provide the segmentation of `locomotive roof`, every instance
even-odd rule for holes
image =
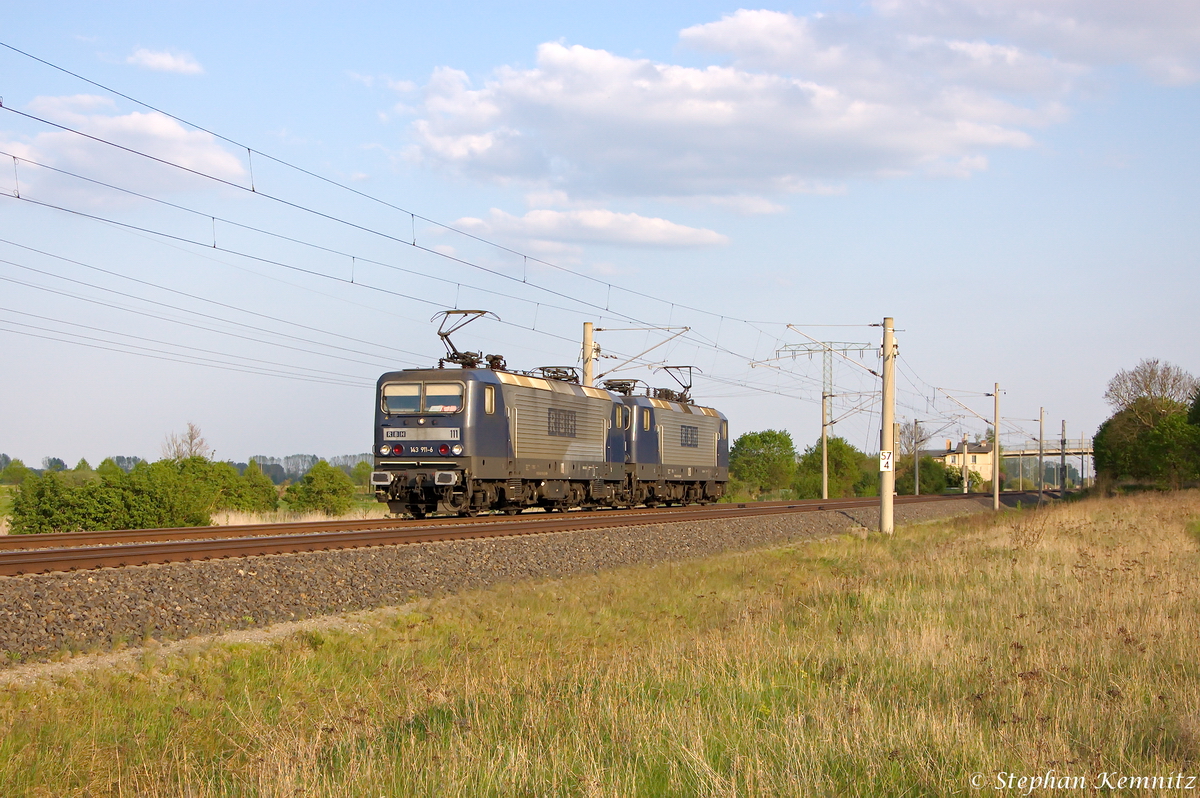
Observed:
[[[430,368],[407,369],[382,375],[379,380],[380,384],[403,378],[425,380],[429,379],[458,380],[467,380],[514,385],[565,394],[620,401],[637,406],[647,406],[684,413],[724,418],[723,414],[712,408],[676,402],[645,396],[620,396],[604,389],[585,386],[560,380],[554,380],[483,367],[468,369],[444,369]]]
[[[703,415],[720,418],[724,418],[723,414],[716,410],[708,407],[671,401],[645,396],[622,397],[625,403],[637,406],[647,406],[698,415]]]

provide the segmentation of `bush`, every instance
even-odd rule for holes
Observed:
[[[878,468],[876,459],[866,455],[841,437],[831,437],[827,439],[828,459],[828,489],[830,498],[878,495]],[[792,486],[798,498],[820,498],[822,462],[821,443],[819,439],[805,450],[798,461],[796,478]]]
[[[215,463],[199,456],[179,460],[163,460],[153,463],[138,462],[128,474],[111,459],[106,459],[95,471],[51,472],[26,478],[13,498],[12,531],[17,534],[128,528],[135,529],[210,525],[213,511],[232,509],[255,511],[274,509],[276,501],[275,487],[256,469],[241,477],[229,463]]]
[[[1159,414],[1138,413],[1137,404],[1116,413],[1101,425],[1094,439],[1094,454],[1097,473],[1106,481],[1132,479],[1165,488],[1179,488],[1183,483],[1200,478],[1200,426],[1188,422],[1189,414],[1183,405]]]
[[[285,494],[285,498],[291,508],[298,511],[319,511],[331,515],[341,515],[348,511],[353,503],[354,485],[349,476],[339,468],[335,468],[322,459],[313,466],[301,480],[289,486]]]
[[[951,469],[944,462],[929,456],[923,456],[920,461],[919,469],[920,475],[920,494],[929,495],[944,493],[949,484],[948,471],[953,470],[957,481],[961,486],[961,476],[958,469]],[[896,492],[902,495],[911,495],[914,491],[913,469],[909,458],[905,458],[896,476]]]
[[[794,477],[796,466],[796,458],[793,441],[787,431],[766,430],[759,432],[750,432],[739,436],[730,449],[729,460],[731,477],[745,484],[753,493],[767,492],[789,485]]]
[[[220,509],[238,510],[248,512],[268,512],[276,509],[278,500],[278,492],[272,480],[266,476],[256,462],[251,461],[240,476],[229,480],[226,488],[227,492]]]
[[[0,473],[0,484],[19,485],[34,473],[31,469],[27,468],[20,459],[12,459]]]

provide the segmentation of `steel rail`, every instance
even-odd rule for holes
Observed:
[[[453,519],[459,523],[402,527],[391,527],[220,538],[175,540],[64,548],[47,548],[0,552],[0,575],[13,576],[37,573],[270,555],[481,538],[500,537],[686,521],[695,521],[873,507],[877,498],[802,502],[781,502],[674,508],[667,512],[637,510],[620,513],[583,513],[532,515],[516,519],[507,516],[497,520]],[[972,495],[953,494],[924,497],[896,497],[897,503],[904,504],[959,500]]]
[[[0,551],[35,548],[93,545],[111,545],[135,542],[231,538],[276,535],[286,533],[308,533],[453,525],[465,523],[486,523],[513,520],[513,516],[487,514],[473,517],[446,516],[421,519],[382,518],[345,520],[333,519],[303,522],[281,522],[257,524],[121,530],[88,531],[0,536]],[[623,514],[646,512],[640,509],[605,509],[600,512]],[[517,516],[526,519],[540,519],[553,516],[536,513]],[[664,507],[654,511],[660,513],[667,513],[684,508]]]
[[[395,529],[453,525],[510,522],[518,519],[536,521],[562,516],[554,513],[529,513],[516,516],[489,514],[472,517],[449,516],[420,519],[387,518],[269,523],[219,526],[87,531],[0,536],[0,551],[36,548],[60,548],[156,541],[237,538],[288,534],[327,533],[360,530]],[[650,513],[668,514],[694,508],[694,506],[671,506],[673,507],[600,509],[600,513],[625,517]],[[823,500],[794,500],[789,502],[772,502],[752,503],[756,506],[795,506],[820,502]],[[737,509],[744,504],[725,504],[706,505],[715,511]],[[874,504],[876,498],[841,500]]]

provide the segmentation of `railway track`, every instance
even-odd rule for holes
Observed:
[[[33,536],[7,536],[0,538],[0,575],[15,576],[27,574],[320,551],[566,531],[688,521],[729,519],[778,514],[829,511],[874,507],[878,498],[794,501],[581,512],[411,520],[381,519],[231,526],[65,533]],[[971,498],[971,493],[929,496],[896,496],[897,505]]]

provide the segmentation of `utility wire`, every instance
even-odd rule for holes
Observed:
[[[15,242],[7,239],[0,238],[0,242],[42,255],[115,277],[159,290],[249,315],[362,344],[372,346],[415,357],[424,357],[424,355],[374,342],[302,324],[175,289],[106,269]],[[344,350],[357,353],[361,351],[337,347]],[[324,346],[330,346],[313,340],[312,343]]]
[[[345,374],[248,357],[159,340],[38,315],[12,309],[0,307],[0,311],[103,333],[196,352],[273,366],[285,366],[289,369],[311,372],[324,378],[340,378],[357,381],[365,379],[359,375]],[[75,337],[85,340],[100,341],[116,345],[158,352],[162,351],[136,345],[110,341],[103,339],[5,319],[0,319],[3,323]],[[262,369],[256,366],[265,374],[282,375],[290,372],[272,368]],[[218,361],[198,356],[184,355],[202,361],[228,363],[228,360]]]
[[[227,137],[158,108],[0,41],[6,48],[116,95],[236,146],[319,180],[410,216],[414,221],[419,218],[424,222],[522,257],[526,262],[531,261],[588,280],[608,288],[610,295],[613,288],[637,296],[663,303],[668,301],[659,297],[610,283],[587,274],[568,269],[540,258],[530,256],[495,242],[423,216],[263,152],[256,150]],[[171,167],[238,189],[258,195],[300,211],[308,213],[439,256],[504,279],[514,281],[597,310],[602,310],[598,304],[580,300],[570,295],[528,281],[527,276],[518,281],[512,276],[416,243],[415,236],[412,241],[396,237],[258,190],[253,184],[249,187],[160,158],[40,117],[1,105],[2,109],[24,117]],[[705,314],[719,319],[739,322],[757,329],[756,324],[775,324],[767,321],[755,322],[714,313],[703,309],[672,302],[672,307]],[[718,345],[711,340],[704,343],[736,357],[746,357]],[[618,312],[620,317],[635,321],[642,321]],[[603,309],[605,313],[613,313],[607,304]],[[80,212],[59,208],[74,213]],[[756,390],[765,390],[754,385]],[[201,242],[187,242],[197,245]]]
[[[194,129],[204,132],[247,152],[258,155],[280,165],[370,201],[427,223],[533,262],[595,283],[602,286],[661,303],[669,302],[662,298],[602,280],[586,273],[576,271],[508,247],[499,243],[424,216],[285,160],[254,148],[98,82],[1,41],[0,45],[16,53],[169,118]],[[672,302],[673,306],[715,317],[748,324],[760,323],[767,324],[774,322],[753,322],[678,303]],[[229,184],[262,195],[253,186],[249,188],[235,184]],[[808,326],[861,326],[857,325],[803,325]]]
[[[307,382],[341,385],[357,385],[353,383],[337,382],[284,372],[276,374],[267,374],[257,369],[241,368],[234,365],[224,365],[202,362],[182,356],[168,356],[174,353],[153,354],[141,352],[135,352],[113,346],[105,346],[97,344],[91,344],[76,340],[66,340],[52,336],[4,328],[5,332],[62,343],[124,354],[128,354],[189,365],[197,365],[224,370],[263,376],[270,376]],[[359,387],[372,387],[374,383],[362,382]],[[0,319],[0,324],[13,323]]]

